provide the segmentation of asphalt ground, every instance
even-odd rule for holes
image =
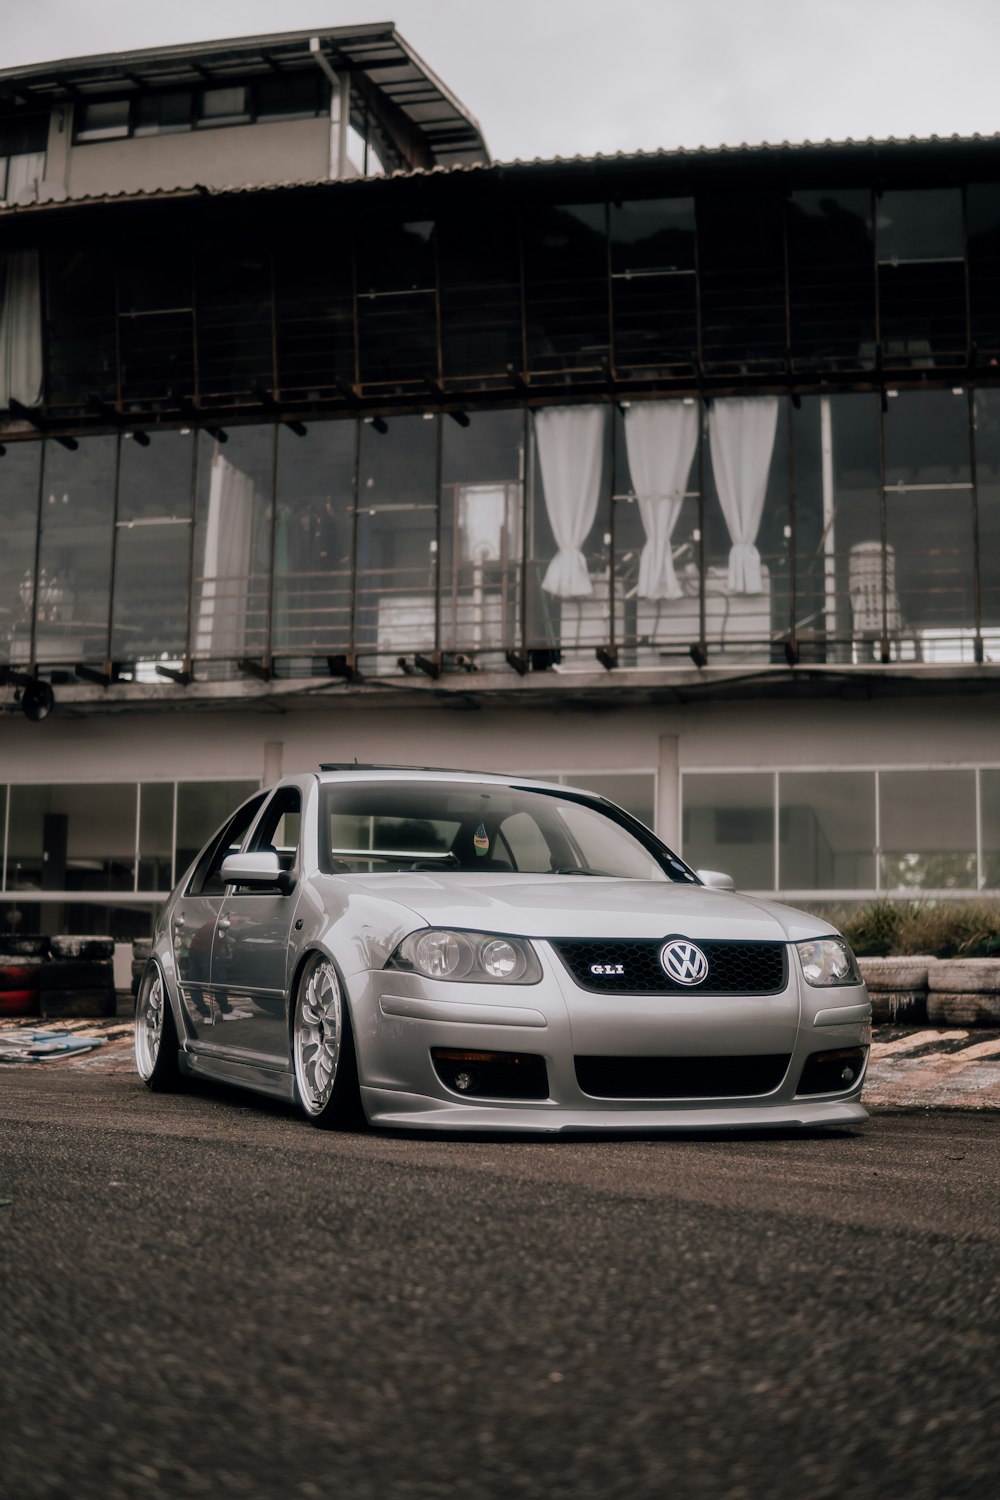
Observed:
[[[352,1500],[508,1497],[758,1500],[864,1496],[986,1500],[1000,1489],[1000,1215],[997,1208],[1000,1124],[993,1110],[876,1105],[868,1125],[832,1134],[613,1140],[467,1140],[316,1132],[286,1107],[203,1083],[175,1096],[150,1096],[133,1075],[123,1041],[77,1059],[0,1070],[0,1492],[6,1500],[122,1500],[134,1497],[348,1497]]]

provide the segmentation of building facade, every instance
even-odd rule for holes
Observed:
[[[552,775],[603,791],[637,812],[696,864],[731,870],[742,888],[815,902],[1000,891],[1000,364],[1000,140],[961,140],[747,148],[503,165],[492,162],[476,122],[391,27],[358,27],[79,61],[0,74],[0,526],[0,834],[0,927],[141,932],[175,876],[245,789],[324,759],[448,764]]]

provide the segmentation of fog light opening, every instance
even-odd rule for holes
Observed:
[[[438,1078],[449,1090],[467,1097],[473,1096],[500,1099],[544,1099],[548,1097],[548,1085],[545,1059],[538,1055],[435,1047],[431,1049],[431,1058]]]
[[[868,1051],[866,1046],[813,1053],[807,1060],[803,1068],[797,1091],[798,1096],[843,1092],[853,1087],[861,1076]]]

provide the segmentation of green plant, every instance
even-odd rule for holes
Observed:
[[[844,935],[858,956],[900,956],[926,954],[942,958],[959,957],[980,957],[1000,955],[1000,902],[950,901],[931,902],[879,900],[869,904],[825,914]]]

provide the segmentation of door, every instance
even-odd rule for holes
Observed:
[[[277,851],[283,871],[296,882],[287,893],[278,888],[230,887],[217,924],[212,965],[212,986],[218,1007],[218,1032],[216,1042],[245,1055],[245,1060],[268,1066],[289,1067],[289,1032],[286,1000],[290,946],[301,864],[299,852],[302,796],[299,788],[286,786],[274,792],[249,840],[247,852]]]
[[[238,852],[264,800],[263,792],[243,805],[206,848],[185,891],[175,904],[171,918],[171,940],[182,1005],[190,1032],[199,1041],[212,1041],[217,1012],[211,982],[211,965],[217,925],[225,899],[226,889],[218,876],[222,862],[230,853]]]

